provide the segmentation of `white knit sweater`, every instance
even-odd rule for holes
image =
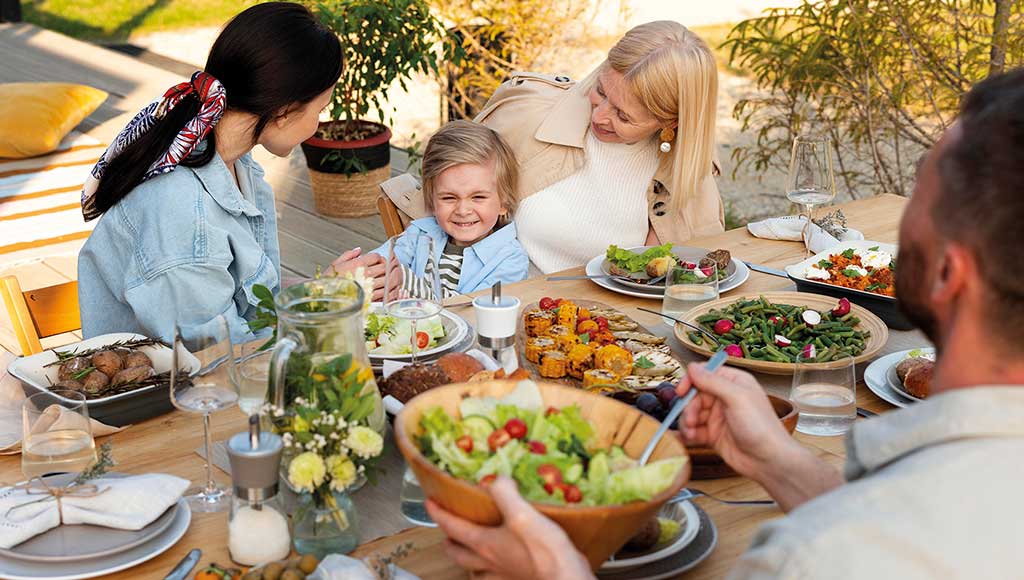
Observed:
[[[585,164],[578,172],[526,198],[516,210],[515,219],[519,239],[534,264],[545,274],[584,264],[598,254],[604,254],[611,243],[624,247],[644,245],[649,227],[646,193],[658,165],[657,149],[653,140],[646,140],[632,145],[603,143],[588,131],[585,147]]]

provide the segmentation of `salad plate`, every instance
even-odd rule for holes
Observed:
[[[680,530],[672,540],[661,545],[657,545],[646,551],[632,552],[622,550],[615,556],[602,565],[600,572],[631,569],[665,559],[686,548],[696,537],[700,529],[700,522],[696,507],[689,500],[665,505],[658,514],[659,518],[669,519],[680,524]]]
[[[614,292],[633,297],[661,300],[664,296],[664,285],[656,286],[626,281],[620,282],[621,278],[613,279],[605,277],[610,275],[605,254],[599,254],[589,261],[585,268],[585,272],[595,284]],[[720,281],[720,293],[728,292],[742,285],[749,278],[750,272],[746,264],[741,260],[733,258],[728,266],[726,278]],[[675,246],[672,250],[685,259],[692,257],[698,258],[706,254],[706,250],[691,247]],[[633,251],[643,251],[650,246],[642,246],[629,249]]]
[[[384,360],[411,361],[411,347],[410,343],[411,325],[409,321],[385,314],[381,303],[374,303],[367,317],[364,336],[367,341],[367,350],[372,365],[380,366]],[[425,332],[429,338],[427,347],[420,349],[417,354],[418,358],[428,360],[455,349],[467,341],[472,336],[468,322],[461,317],[447,310],[442,310],[438,316],[417,321],[417,332]]]

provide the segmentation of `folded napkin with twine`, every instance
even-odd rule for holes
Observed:
[[[15,355],[5,352],[0,352],[0,455],[17,454],[21,452],[22,426],[22,415],[21,406],[25,396],[20,380],[6,372],[8,365],[16,359]],[[60,429],[62,424],[74,419],[77,415],[70,413],[58,405],[53,405],[47,411],[54,419],[49,429]],[[90,420],[93,437],[105,436],[122,431],[125,427],[112,427],[94,420]]]
[[[36,479],[0,490],[0,548],[8,549],[62,524],[87,524],[125,530],[139,530],[151,523],[178,501],[189,485],[188,480],[165,474],[146,474],[119,478],[101,478],[73,487],[48,486],[44,480]]]
[[[792,241],[804,241],[807,248],[813,253],[818,253],[833,247],[841,242],[857,240],[863,240],[864,236],[860,231],[848,228],[841,228],[845,230],[837,237],[813,222],[807,227],[805,233],[806,218],[802,216],[785,216],[749,223],[747,227],[748,231],[756,237],[764,239]]]

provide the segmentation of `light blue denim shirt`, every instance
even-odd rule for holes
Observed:
[[[277,293],[280,279],[280,257],[274,196],[259,164],[248,153],[235,163],[238,185],[218,154],[206,165],[194,168],[178,166],[175,170],[143,182],[102,216],[81,252],[78,260],[79,292],[83,333],[86,338],[111,332],[134,332],[170,342],[175,322],[179,324],[184,340],[189,344],[218,313],[225,316],[236,344],[253,338],[245,323],[254,316],[256,300],[251,288],[258,283]]]
[[[521,281],[528,277],[529,259],[525,250],[518,241],[514,223],[509,223],[464,250],[458,289],[459,293],[469,293],[490,288],[497,282],[510,283]],[[448,235],[440,226],[433,216],[412,221],[407,228],[396,240],[395,256],[401,263],[411,268],[417,276],[424,276],[427,258],[427,239],[434,239],[435,257],[439,259],[448,239]],[[386,243],[372,252],[388,258],[388,247]]]

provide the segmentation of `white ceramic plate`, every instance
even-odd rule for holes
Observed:
[[[890,369],[894,369],[897,364],[905,358],[908,353],[916,348],[892,353],[879,358],[868,365],[864,372],[864,380],[869,389],[882,399],[898,407],[904,408],[917,402],[893,387],[890,383],[889,376]],[[922,351],[933,351],[933,349],[921,347]]]
[[[143,335],[132,333],[113,333],[98,336],[29,356],[18,358],[8,366],[9,374],[40,391],[47,391],[52,384],[58,383],[59,365],[45,366],[59,359],[53,350],[62,352],[83,351],[129,340],[146,339]],[[154,370],[157,374],[169,371],[172,365],[172,351],[168,346],[154,345],[136,349],[148,356],[153,363]],[[143,393],[164,387],[154,385],[149,387],[89,400],[88,405],[96,405],[130,397],[136,397]],[[200,367],[199,360],[189,353],[186,358],[186,366],[190,372],[197,372]],[[55,396],[65,402],[70,402],[61,397]]]
[[[186,503],[180,503],[175,517],[167,529],[156,537],[138,546],[111,556],[82,561],[50,563],[19,561],[0,556],[0,577],[10,580],[77,580],[102,576],[136,566],[161,554],[178,542],[188,529],[191,519],[191,512]]]
[[[699,518],[698,532],[694,539],[684,548],[673,554],[651,563],[631,569],[608,571],[602,569],[598,571],[598,576],[603,580],[657,580],[681,578],[683,573],[696,567],[708,557],[717,546],[718,534],[714,521],[698,506],[694,506]]]
[[[664,287],[654,287],[646,288],[640,287],[632,288],[607,278],[592,278],[593,283],[617,293],[635,297],[662,300],[664,295]],[[742,285],[749,278],[749,269],[743,261],[733,256],[731,264],[735,264],[736,272],[728,278],[720,282],[720,293],[725,293]],[[606,258],[604,254],[597,255],[586,265],[585,272],[588,276],[603,276],[607,274],[603,269],[603,265]]]
[[[657,516],[674,519],[681,524],[681,530],[675,540],[658,549],[639,553],[632,557],[608,560],[601,567],[601,571],[616,571],[629,569],[664,559],[680,551],[693,541],[700,529],[699,516],[696,509],[690,501],[683,501],[663,506]]]
[[[856,289],[837,286],[823,281],[815,280],[808,280],[805,275],[808,267],[832,256],[848,249],[865,250],[878,246],[879,250],[890,253],[895,259],[899,250],[896,245],[865,240],[857,240],[855,241],[843,242],[798,263],[785,268],[786,272],[793,278],[810,284],[827,288],[837,288],[855,295],[857,294],[889,301],[895,302],[896,298],[872,292],[868,292]]]
[[[702,248],[683,246],[673,246],[672,251],[674,255],[686,261],[697,263],[707,255],[708,251]],[[632,281],[625,277],[614,281],[624,286],[645,290],[658,290],[663,292],[664,283],[652,286],[640,281]],[[720,286],[728,285],[737,273],[737,266],[732,259],[726,270],[727,276],[720,281]],[[655,246],[638,246],[625,249],[635,253],[640,254]],[[611,264],[606,258],[602,263],[602,272],[611,276]],[[632,276],[638,280],[644,280],[649,279],[646,273],[637,273]]]
[[[417,351],[417,359],[430,359],[450,351],[462,343],[466,338],[470,328],[468,322],[461,317],[447,310],[442,310],[440,314],[442,325],[445,331],[445,335],[434,348]],[[398,354],[390,355],[369,353],[371,364],[379,366],[383,360],[411,361],[411,354]],[[374,303],[371,308],[375,312],[383,312],[383,307],[378,303]]]
[[[915,396],[907,391],[903,383],[899,378],[895,368],[904,359],[902,358],[893,363],[887,370],[886,377],[890,387],[902,396],[916,402],[925,400]],[[915,350],[920,350],[922,354],[931,354],[934,359],[934,348],[922,348]],[[911,351],[907,351],[904,355],[904,357]]]

